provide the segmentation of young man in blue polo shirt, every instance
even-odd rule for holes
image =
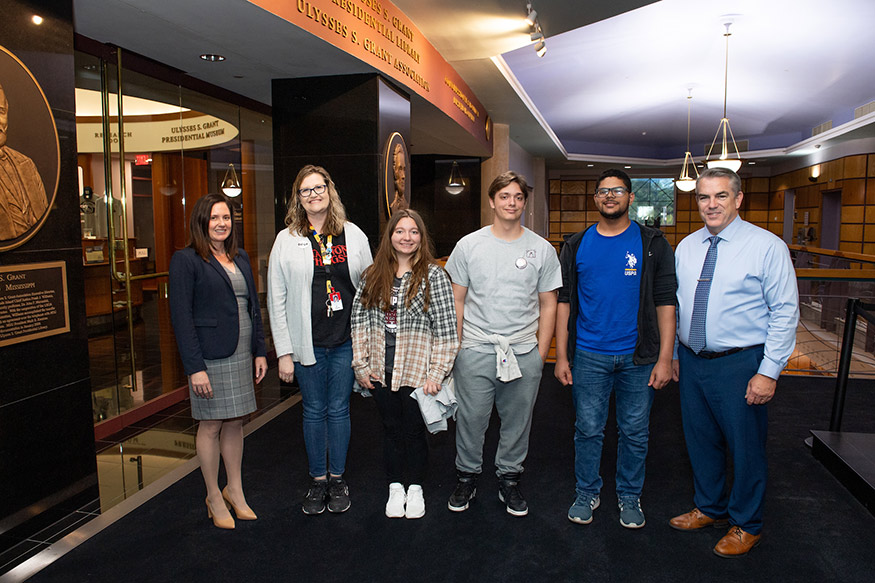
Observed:
[[[634,198],[629,177],[623,171],[612,169],[604,172],[598,180],[594,199],[600,214],[598,223],[570,237],[560,253],[563,281],[558,300],[556,331],[557,360],[555,374],[562,384],[572,386],[576,417],[574,442],[575,450],[576,498],[568,513],[569,520],[582,524],[590,523],[599,504],[602,481],[599,471],[603,440],[611,393],[615,393],[617,423],[619,432],[616,486],[621,524],[628,528],[641,528],[646,524],[640,502],[644,480],[649,431],[649,416],[655,390],[661,389],[672,377],[672,357],[676,325],[676,284],[673,251],[660,230],[638,224],[629,218],[629,207]]]

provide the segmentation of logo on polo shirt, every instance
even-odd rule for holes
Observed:
[[[638,260],[634,253],[627,251],[625,255],[626,260],[625,273],[626,276],[637,276],[637,270],[636,266],[638,262]]]

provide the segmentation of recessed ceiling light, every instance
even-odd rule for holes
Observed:
[[[757,163],[754,161],[749,161],[748,164],[750,165],[754,165]]]
[[[40,16],[36,14],[32,16],[32,22],[37,25],[41,25],[43,23],[44,19]]]
[[[200,58],[206,61],[213,62],[220,62],[226,60],[226,59],[223,55],[207,53],[208,54],[200,54]]]
[[[595,165],[593,164],[587,164],[587,167],[592,167]]]
[[[626,169],[631,169],[632,167],[631,165],[627,165],[623,167]]]

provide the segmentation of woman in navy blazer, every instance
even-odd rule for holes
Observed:
[[[230,529],[235,528],[229,506],[240,520],[253,520],[257,517],[246,502],[242,487],[243,417],[256,409],[252,367],[254,358],[256,384],[262,380],[267,370],[266,351],[257,292],[246,252],[238,248],[231,201],[222,194],[209,194],[196,201],[190,220],[191,244],[173,255],[170,266],[170,303],[171,317],[181,359],[189,380],[192,416],[199,421],[196,446],[207,491],[206,506],[216,527]],[[228,483],[220,492],[218,485],[219,457],[224,460]]]

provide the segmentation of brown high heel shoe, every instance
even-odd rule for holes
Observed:
[[[217,528],[224,529],[235,529],[235,523],[233,517],[229,516],[228,518],[220,518],[213,513],[210,503],[209,498],[206,499],[206,504],[208,511],[208,515],[212,520],[214,524]]]
[[[227,485],[222,491],[222,496],[229,506],[233,509],[238,520],[256,520],[257,516],[251,508],[238,508],[229,497],[227,493]]]

